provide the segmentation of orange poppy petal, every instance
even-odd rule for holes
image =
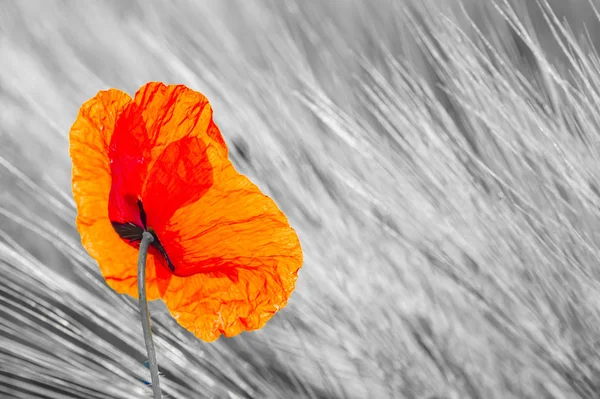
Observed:
[[[214,340],[221,334],[228,336],[236,335],[241,331],[261,328],[274,313],[285,305],[294,288],[298,270],[302,264],[302,254],[299,241],[295,232],[289,225],[285,216],[271,199],[260,192],[258,188],[244,176],[238,173],[229,161],[221,159],[221,164],[214,168],[214,184],[198,201],[176,211],[169,223],[159,235],[175,267],[175,273],[163,298],[171,312],[181,325],[206,341]],[[209,149],[209,158],[214,165],[218,157]]]
[[[199,138],[208,146],[214,146],[222,157],[228,157],[228,150],[221,134],[212,121],[212,108],[204,95],[190,89],[183,85],[167,85],[157,82],[150,82],[140,88],[135,95],[134,100],[143,111],[143,116],[147,123],[146,127],[153,142],[154,147],[152,155],[155,159],[163,150],[166,145],[187,136],[194,136]]]
[[[277,277],[266,270],[276,273],[276,261],[272,261],[273,265],[269,267],[265,264],[259,273],[255,270],[239,269],[237,273],[237,279],[233,280],[229,276],[218,273],[202,273],[187,277],[181,277],[173,276],[166,293],[163,297],[170,312],[180,325],[188,330],[204,341],[210,342],[216,340],[222,334],[228,337],[234,336],[244,331],[249,331],[261,328],[275,313],[285,305],[289,294],[282,289]]]
[[[114,89],[102,91],[82,105],[77,118],[70,131],[70,153],[73,165],[72,176],[73,193],[78,212],[76,223],[84,247],[99,264],[101,271],[107,282],[115,291],[137,297],[137,250],[126,244],[114,231],[108,217],[108,200],[111,187],[111,176],[108,152],[116,121],[121,112],[132,100],[128,94]],[[148,295],[149,299],[158,299],[158,291],[155,286],[155,275],[152,254],[148,261],[149,266],[148,275],[150,282]]]

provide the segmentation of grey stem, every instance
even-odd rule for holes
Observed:
[[[149,312],[146,291],[146,259],[149,245],[155,240],[151,233],[144,231],[140,245],[138,263],[138,283],[139,305],[145,344],[147,350],[149,367],[151,374],[151,384],[154,399],[162,399],[161,389],[159,383],[159,375],[155,349],[153,344]]]

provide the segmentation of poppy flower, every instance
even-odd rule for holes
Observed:
[[[148,252],[147,269],[147,294],[149,300],[161,298],[179,324],[205,341],[213,341],[223,334],[230,337],[243,331],[261,328],[286,303],[294,288],[298,270],[302,264],[302,253],[298,237],[277,205],[246,177],[236,171],[229,159],[227,146],[213,120],[211,106],[203,95],[182,85],[165,85],[153,82],[142,86],[133,98],[120,90],[101,91],[82,106],[70,132],[70,152],[73,164],[72,179],[73,192],[78,212],[76,223],[84,247],[97,262],[108,285],[117,292],[137,298],[137,262],[139,245],[143,231],[149,231],[154,239]]]

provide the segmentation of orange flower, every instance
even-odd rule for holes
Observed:
[[[137,298],[137,262],[139,242],[145,229],[154,235],[147,262],[147,287],[149,300],[162,298],[178,323],[205,341],[213,341],[223,334],[229,337],[244,331],[261,328],[287,301],[294,288],[298,270],[302,264],[302,251],[296,234],[277,205],[244,176],[237,172],[228,158],[227,146],[212,118],[212,109],[206,98],[182,85],[166,86],[160,83],[148,83],[139,90],[133,99],[125,93],[114,89],[100,92],[82,106],[70,133],[70,151],[73,164],[73,192],[78,211],[77,224],[84,247],[97,262],[106,281],[116,291]]]

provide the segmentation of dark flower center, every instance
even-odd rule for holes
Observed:
[[[171,272],[176,271],[165,249],[161,243],[155,231],[151,228],[147,228],[146,222],[147,218],[141,200],[138,199],[137,203],[139,210],[140,216],[143,226],[140,226],[132,222],[123,223],[111,221],[113,228],[122,239],[127,240],[131,243],[135,242],[139,242],[142,240],[143,232],[147,231],[152,234],[154,240],[151,244],[151,246],[158,250],[163,257],[164,257]]]

